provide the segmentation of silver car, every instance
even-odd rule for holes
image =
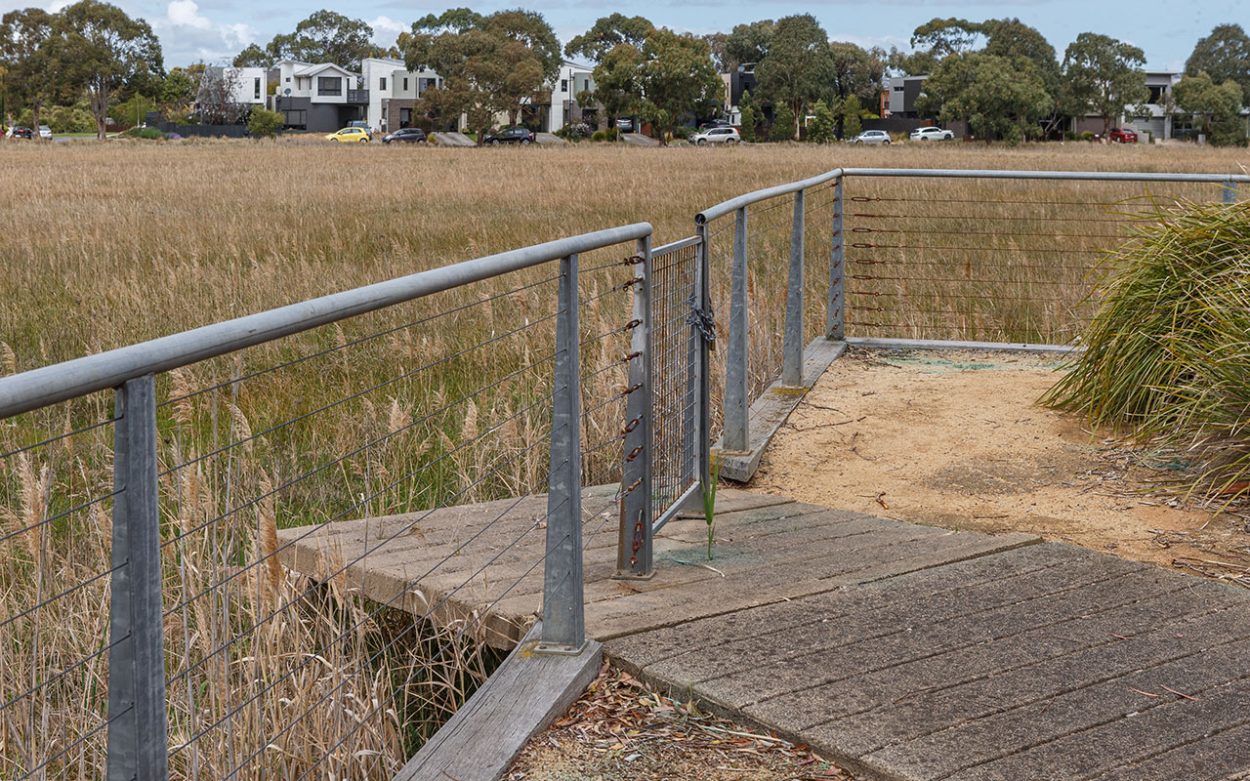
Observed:
[[[711,127],[690,137],[690,142],[696,145],[701,145],[722,143],[731,145],[739,143],[741,140],[738,130],[732,127]]]
[[[886,131],[878,130],[867,130],[862,132],[850,141],[854,144],[877,145],[888,145],[892,142],[889,135]]]

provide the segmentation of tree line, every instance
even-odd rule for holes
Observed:
[[[945,122],[963,121],[978,138],[1014,141],[1053,133],[1066,116],[1100,116],[1106,130],[1120,115],[1148,100],[1142,49],[1104,34],[1082,33],[1060,55],[1039,31],[1016,19],[933,19],[914,30],[909,53],[834,41],[809,13],[739,24],[727,32],[701,36],[657,26],[644,17],[612,13],[563,45],[540,13],[517,8],[484,15],[464,7],[420,18],[389,48],[378,47],[368,23],[326,10],[317,11],[265,45],[251,44],[234,58],[233,65],[267,67],[282,59],[336,63],[357,71],[365,57],[386,56],[403,59],[409,69],[432,68],[443,78],[440,87],[425,91],[416,111],[435,123],[466,116],[471,130],[486,131],[501,114],[514,123],[548,91],[565,56],[585,60],[593,67],[594,91],[577,96],[580,103],[600,105],[609,119],[625,116],[645,119],[663,136],[689,121],[719,115],[725,89],[719,74],[752,65],[756,89],[740,101],[744,138],[829,140],[858,132],[861,119],[874,114],[887,75],[927,75],[917,110]],[[82,106],[102,138],[110,111],[189,111],[200,87],[204,64],[164,71],[160,44],[148,24],[101,0],[82,0],[54,14],[37,7],[13,11],[0,18],[0,100],[30,111],[35,125],[46,107]],[[1245,124],[1239,113],[1250,101],[1250,36],[1237,24],[1222,24],[1196,44],[1167,109],[1189,113],[1214,143],[1245,143]]]

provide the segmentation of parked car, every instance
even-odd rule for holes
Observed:
[[[1136,132],[1130,129],[1120,128],[1112,128],[1108,134],[1108,139],[1114,143],[1138,143],[1138,136]]]
[[[888,145],[892,142],[889,135],[886,131],[878,130],[867,130],[862,132],[851,140],[853,144],[876,145]]]
[[[330,141],[341,143],[367,143],[371,140],[367,130],[359,127],[346,127],[332,134],[327,135],[325,138]]]
[[[31,129],[27,127],[16,126],[11,128],[7,135],[7,137],[15,139],[33,139],[34,135]]]
[[[420,128],[414,127],[402,128],[392,133],[383,136],[382,141],[385,144],[396,142],[421,143],[425,142],[427,138],[425,131]]]
[[[952,131],[943,129],[936,127],[923,127],[912,131],[909,137],[911,141],[937,141],[952,140],[954,136]]]
[[[621,132],[633,132],[634,128],[634,121],[630,118],[617,118],[615,125],[617,130]]]
[[[536,140],[536,134],[524,127],[516,126],[502,129],[494,133],[488,134],[482,141],[483,144],[490,145],[496,145],[508,143],[530,144]]]
[[[45,125],[40,125],[38,129],[39,137],[43,140],[49,141],[53,139],[53,135],[49,126]]]
[[[727,120],[723,119],[716,119],[702,124],[698,127],[700,132],[715,128],[725,128],[732,127],[731,123]]]
[[[738,144],[741,140],[738,130],[732,127],[714,127],[692,135],[689,140],[696,145],[719,144]]]

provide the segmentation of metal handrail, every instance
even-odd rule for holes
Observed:
[[[964,169],[906,169],[884,168],[843,168],[831,173],[840,173],[845,176],[926,178],[1026,179],[1035,180],[1163,182],[1220,183],[1250,183],[1250,175],[1230,174],[1205,174],[1122,172],[1054,171]]]
[[[722,202],[707,208],[696,215],[696,224],[704,224],[743,208],[766,200],[800,191],[832,181],[842,176],[887,177],[1007,179],[1090,181],[1103,181],[1221,183],[1250,183],[1250,175],[1236,174],[1206,174],[1111,172],[950,169],[858,168],[838,168],[810,178],[754,191]]]
[[[119,386],[132,379],[174,369],[478,281],[573,255],[651,236],[653,226],[644,222],[598,231],[469,260],[354,289],[309,300],[41,368],[0,379],[0,419]]]
[[[810,178],[751,192],[717,204],[698,213],[695,218],[696,225],[706,224],[720,217],[756,203],[776,197],[801,191],[835,180],[844,173],[844,169],[838,168]]]

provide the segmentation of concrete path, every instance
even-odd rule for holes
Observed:
[[[703,518],[678,519],[665,528],[656,543],[657,574],[649,581],[614,581],[616,504],[611,486],[585,491],[587,629],[617,664],[655,685],[803,742],[868,778],[908,781],[1214,781],[1250,773],[1250,594],[1211,582],[1021,534],[994,536],[920,526],[728,489],[718,497],[716,559],[706,562]],[[543,534],[534,532],[546,508],[542,496],[424,513],[282,531],[285,563],[308,574],[333,573],[346,561],[345,584],[373,599],[422,613],[437,605],[435,621],[482,620],[486,642],[507,649],[520,639],[541,607]],[[481,544],[447,559],[459,540]],[[498,540],[517,539],[502,556]]]

